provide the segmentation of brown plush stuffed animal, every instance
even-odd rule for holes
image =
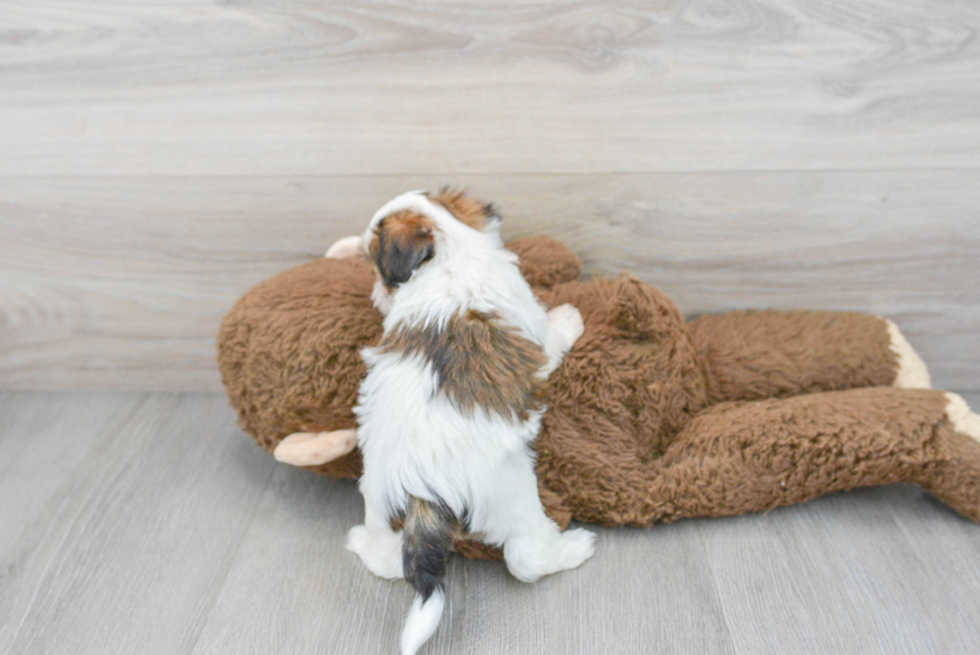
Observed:
[[[665,295],[632,276],[579,282],[581,263],[565,246],[548,238],[527,238],[508,245],[520,257],[522,272],[548,307],[570,302],[581,311],[586,330],[549,381],[545,399],[548,408],[537,444],[539,488],[546,511],[564,528],[571,519],[603,525],[647,526],[686,517],[735,515],[803,502],[834,490],[915,481],[963,516],[980,522],[980,420],[957,395],[930,390],[927,369],[894,324],[884,319],[855,313],[758,311],[703,316],[688,323]],[[220,372],[242,428],[280,459],[336,478],[358,478],[361,457],[355,448],[353,408],[364,369],[358,350],[380,340],[382,318],[369,300],[374,276],[363,259],[330,257],[307,263],[257,285],[239,300],[223,322],[218,339]],[[497,550],[461,542],[456,549],[472,557],[499,557]]]

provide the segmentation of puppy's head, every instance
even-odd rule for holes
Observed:
[[[387,215],[378,222],[367,248],[368,255],[374,265],[381,280],[388,289],[393,289],[410,279],[415,270],[432,259],[435,253],[435,237],[434,232],[437,228],[434,221],[422,214],[409,210],[400,210]]]
[[[365,251],[385,289],[389,293],[409,280],[415,272],[448,250],[465,249],[467,241],[473,242],[473,232],[496,235],[500,220],[492,205],[483,203],[458,191],[443,187],[437,195],[418,190],[401,195],[389,202],[374,215],[363,237]]]

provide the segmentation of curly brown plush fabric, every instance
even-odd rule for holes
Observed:
[[[374,276],[364,262],[354,259],[321,259],[288,270],[259,284],[242,297],[223,320],[218,337],[218,359],[222,377],[230,402],[238,412],[240,425],[264,448],[271,451],[281,439],[293,432],[357,427],[353,409],[365,368],[358,351],[365,346],[377,344],[382,334],[380,317],[369,299]],[[358,478],[362,467],[358,450],[349,455],[318,467],[317,471],[331,477]]]
[[[544,508],[563,528],[572,519],[606,525],[648,526],[685,517],[734,515],[802,502],[833,491],[898,482],[917,482],[964,516],[980,521],[980,443],[957,431],[947,415],[947,398],[939,391],[892,388],[899,366],[884,319],[860,314],[825,312],[741,312],[704,316],[687,323],[667,296],[632,276],[579,282],[581,263],[562,243],[533,237],[508,244],[521,258],[522,271],[547,306],[570,303],[581,310],[586,331],[550,378],[544,396],[548,407],[537,444],[539,488]],[[373,276],[361,260],[322,259],[285,272],[249,290],[225,318],[218,339],[221,374],[242,427],[269,451],[290,432],[334,430],[355,427],[353,408],[364,368],[357,351],[381,338],[381,317],[369,302]],[[357,478],[361,462],[357,452],[311,469],[332,477]],[[464,541],[456,549],[472,557],[500,557],[495,550]]]
[[[890,385],[895,378],[896,356],[888,347],[889,339],[885,322],[876,317],[859,313],[817,312],[736,311],[723,314],[701,316],[689,323],[687,329],[705,366],[705,376],[710,402],[786,397],[816,391]]]

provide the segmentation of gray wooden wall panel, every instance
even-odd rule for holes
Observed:
[[[0,388],[88,387],[213,390],[220,388],[214,360],[214,335],[221,317],[249,286],[283,269],[318,256],[337,237],[358,232],[374,209],[400,190],[457,182],[501,204],[507,237],[548,234],[564,241],[584,259],[588,273],[614,275],[625,269],[668,292],[685,313],[752,307],[845,309],[884,313],[896,319],[931,365],[937,385],[957,389],[980,389],[980,185],[973,170],[916,172],[854,172],[463,176],[371,176],[283,178],[75,178],[0,180],[0,204],[5,238],[0,241],[0,315],[4,327],[0,344]]]
[[[1,3],[0,95],[0,174],[15,175],[463,173],[848,169],[863,168],[977,167],[980,95],[980,9],[974,1],[808,0],[667,0],[663,2],[387,2],[295,0],[274,3],[5,1]]]

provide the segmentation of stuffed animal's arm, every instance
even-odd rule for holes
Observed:
[[[577,280],[581,273],[581,261],[563,244],[551,238],[542,236],[521,238],[507,243],[506,247],[519,256],[521,272],[530,285],[537,287],[551,287],[557,284]],[[325,258],[346,258],[361,254],[361,236],[350,236],[339,239],[325,253]]]
[[[507,248],[519,256],[522,274],[532,286],[552,286],[558,283],[576,281],[581,273],[581,260],[563,244],[548,237],[538,236],[517,239],[506,244]],[[361,236],[348,236],[338,240],[329,247],[325,254],[326,258],[345,258],[361,254]]]
[[[358,255],[361,251],[361,236],[348,236],[340,239],[330,246],[324,256],[327,258],[345,258]]]
[[[782,397],[806,393],[874,386],[893,386],[905,388],[930,388],[929,374],[925,365],[894,323],[880,317],[858,313],[818,312],[741,311],[700,317],[688,323],[689,335],[704,365],[710,402]]]

